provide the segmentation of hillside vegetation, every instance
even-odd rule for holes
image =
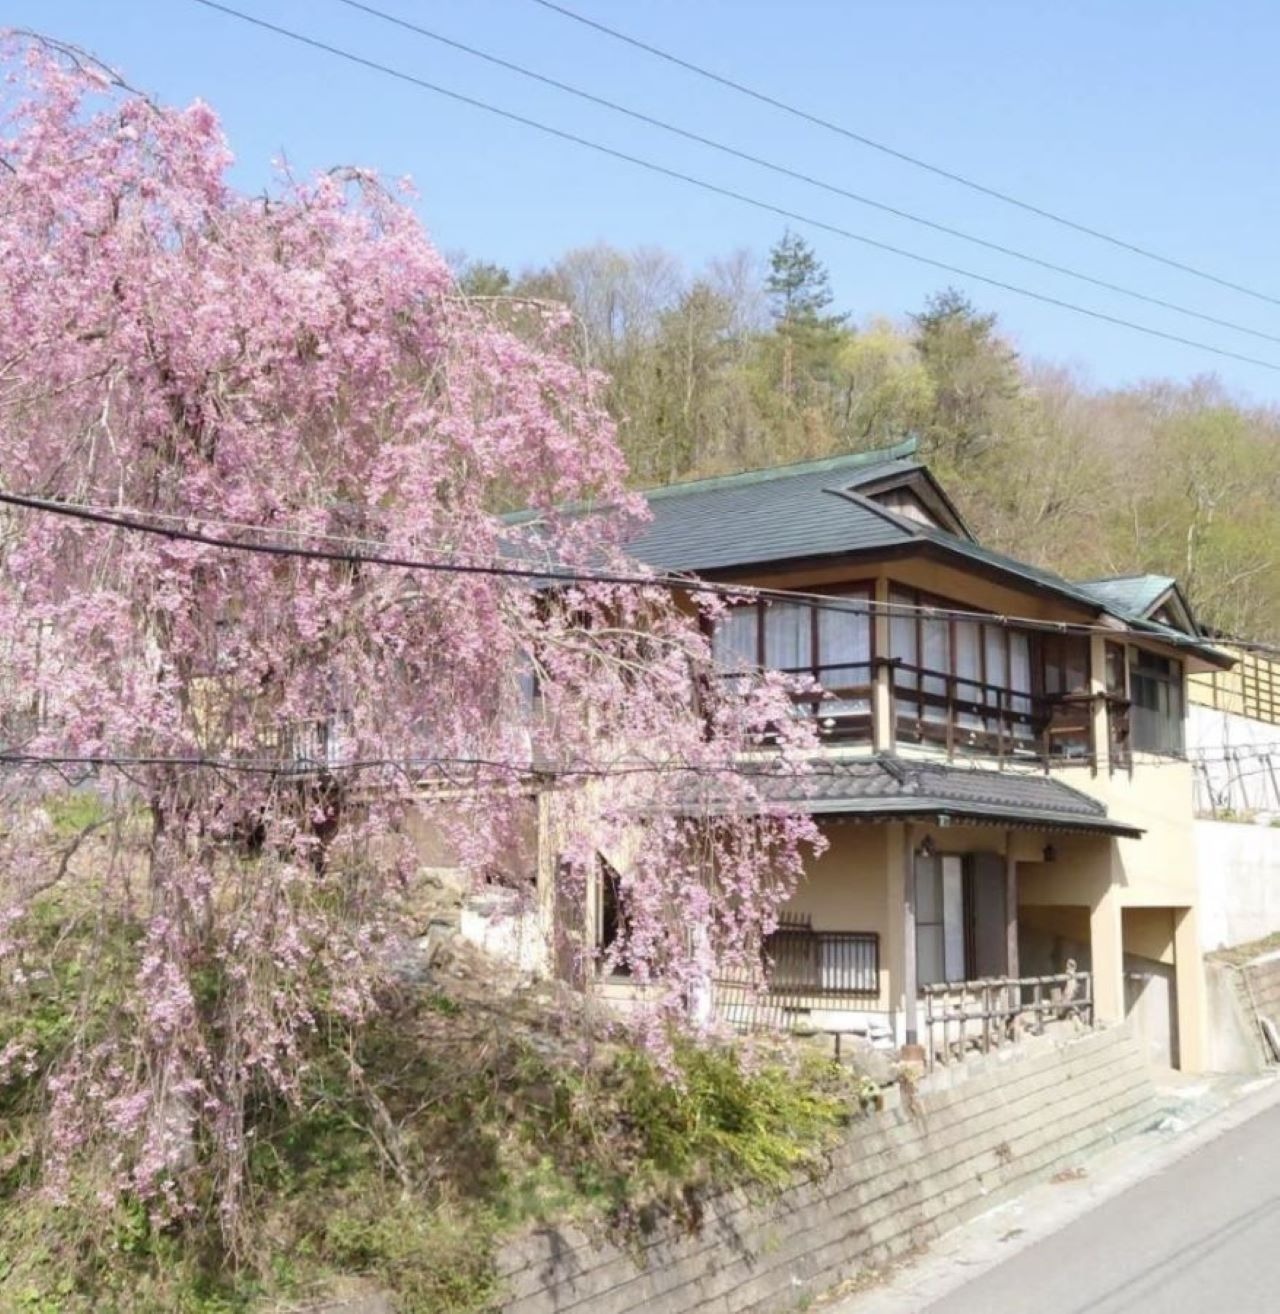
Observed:
[[[581,353],[609,377],[607,396],[636,485],[644,486],[882,446],[912,432],[984,542],[1075,577],[1151,572],[1178,577],[1203,620],[1223,630],[1265,640],[1280,638],[1280,412],[1230,396],[1213,377],[1100,391],[1075,372],[1017,353],[995,321],[954,291],[943,291],[904,323],[834,308],[825,268],[802,239],[787,233],[764,262],[740,251],[691,274],[670,254],[654,247],[625,252],[606,246],[572,250],[548,267],[516,276],[490,263],[463,264],[462,285],[476,297],[537,297],[568,303],[581,321]]]
[[[794,1046],[760,1042],[751,1050],[681,1043],[666,1068],[556,986],[517,988],[505,971],[457,940],[432,960],[430,970],[406,956],[400,985],[386,993],[375,1021],[357,1028],[326,1015],[303,1043],[303,1079],[292,1102],[258,1089],[246,1124],[246,1203],[232,1238],[216,1225],[215,1183],[179,1217],[162,1218],[130,1199],[105,1212],[94,1199],[113,1169],[105,1159],[76,1175],[58,1197],[35,1189],[45,1124],[39,1093],[79,1016],[104,1020],[118,1005],[141,948],[136,928],[122,926],[105,937],[51,901],[40,908],[47,967],[34,970],[18,1007],[0,1007],[0,1047],[18,1041],[31,1056],[21,1080],[0,1086],[0,1311],[11,1314],[226,1314],[306,1309],[336,1297],[383,1292],[400,1314],[476,1314],[501,1302],[493,1263],[502,1239],[526,1225],[570,1220],[627,1237],[655,1210],[696,1218],[701,1187],[735,1182],[765,1190],[821,1163],[823,1153],[859,1113],[869,1088],[855,1072]]]

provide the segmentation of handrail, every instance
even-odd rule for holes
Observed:
[[[984,1052],[1017,1042],[1023,1033],[1043,1034],[1047,1020],[1075,1019],[1091,1027],[1095,1024],[1092,974],[1072,969],[1064,973],[1023,977],[1000,977],[922,985],[918,991],[924,1002],[924,1025],[926,1061],[931,1068],[939,1059],[945,1066],[955,1059],[963,1062],[972,1040]],[[980,1026],[980,1033],[973,1035],[973,1029]],[[941,1029],[941,1044],[936,1033]]]

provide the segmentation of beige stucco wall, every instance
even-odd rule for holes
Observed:
[[[894,931],[890,913],[889,872],[895,827],[847,822],[823,822],[822,829],[830,847],[809,862],[806,876],[789,902],[786,911],[809,916],[815,930],[875,932],[880,938],[880,995],[875,999],[859,1000],[857,1007],[872,1011],[890,1011],[894,977],[898,974],[889,959],[901,959],[895,944],[890,954]]]
[[[1193,771],[1189,762],[1138,755],[1132,771],[1094,772],[1085,767],[1055,771],[1055,777],[1104,803],[1111,818],[1135,825],[1145,831],[1141,839],[1120,839],[1116,846],[1117,880],[1123,906],[1192,906],[1196,901],[1196,864],[1194,830],[1194,794]]]

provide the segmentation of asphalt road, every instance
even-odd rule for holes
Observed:
[[[1278,1104],[1207,1144],[922,1309],[931,1314],[1268,1314],[1280,1310],[1280,1108]]]

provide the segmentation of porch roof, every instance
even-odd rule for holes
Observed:
[[[767,781],[764,791],[772,804],[797,805],[815,815],[848,816],[871,820],[944,818],[958,822],[985,825],[1025,826],[1136,838],[1145,833],[1138,827],[1110,818],[1103,803],[1051,777],[1028,772],[983,770],[943,765],[882,754],[861,760],[825,761],[815,765],[814,773],[782,776]]]

